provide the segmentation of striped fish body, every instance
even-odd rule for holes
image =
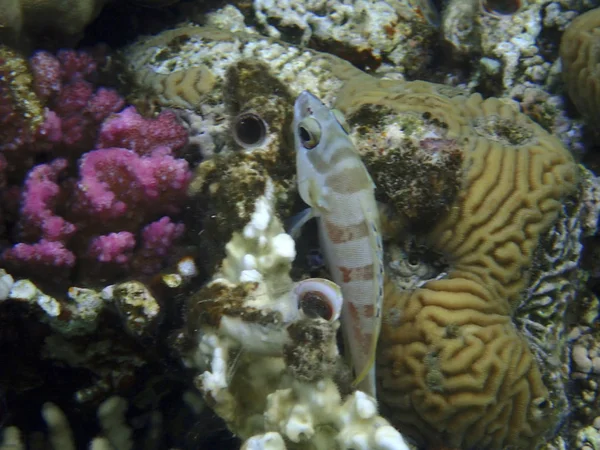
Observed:
[[[381,238],[378,228],[379,219],[373,183],[348,134],[348,128],[340,113],[329,109],[311,94],[305,91],[296,100],[294,115],[294,129],[297,162],[298,189],[303,200],[311,206],[313,215],[319,218],[319,225],[321,246],[334,281],[341,287],[344,301],[342,312],[342,328],[346,344],[356,376],[355,384],[369,395],[376,396],[374,362],[381,321],[381,309],[383,297],[383,270]]]

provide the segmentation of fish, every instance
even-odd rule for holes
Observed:
[[[295,235],[303,224],[315,217],[318,221],[320,246],[334,282],[341,287],[343,298],[341,321],[346,350],[355,374],[354,386],[376,398],[375,359],[377,343],[381,327],[384,277],[383,251],[378,208],[375,198],[375,186],[349,134],[350,129],[341,112],[328,107],[309,91],[304,91],[295,99],[293,125],[298,190],[302,199],[310,207],[297,218],[291,233]]]

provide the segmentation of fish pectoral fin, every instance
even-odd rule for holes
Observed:
[[[306,209],[286,220],[286,227],[287,232],[293,239],[297,239],[300,235],[302,227],[310,220],[316,217],[314,209],[310,207]]]
[[[328,199],[327,199],[329,192],[328,188],[324,186],[315,179],[311,179],[309,183],[308,192],[311,201],[310,203],[316,211],[315,213],[315,217],[320,215],[324,212],[326,212],[330,210]]]

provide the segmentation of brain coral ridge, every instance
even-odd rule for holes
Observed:
[[[184,26],[178,28],[165,31],[155,36],[143,38],[125,49],[123,55],[134,83],[164,106],[198,109],[220,103],[225,74],[231,65],[242,59],[260,61],[265,64],[280,82],[297,92],[308,89],[328,103],[346,79],[366,74],[344,60],[332,55],[294,46],[290,44],[261,36],[242,33],[233,33],[208,27]]]
[[[401,83],[374,80],[371,84],[349,82],[341,92],[336,105],[351,119],[364,107],[384,107],[401,119],[404,115],[425,116],[442,125],[437,128],[438,137],[455,141],[461,146],[464,155],[462,188],[447,213],[423,236],[429,246],[447,259],[450,269],[445,277],[427,282],[417,289],[402,289],[389,279],[386,285],[385,312],[378,357],[378,393],[390,419],[402,432],[414,437],[421,443],[467,449],[532,449],[557,420],[552,393],[528,344],[512,322],[511,315],[528,285],[529,271],[540,237],[556,221],[565,197],[574,193],[577,183],[577,168],[569,153],[559,141],[518,111],[514,104],[498,99],[459,95],[447,87],[421,82]],[[359,152],[364,143],[357,137]]]

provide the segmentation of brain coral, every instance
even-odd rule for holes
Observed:
[[[150,37],[143,37],[123,50],[123,56],[132,80],[147,96],[163,106],[206,110],[211,107],[217,107],[222,101],[222,91],[224,78],[229,67],[241,60],[260,61],[284,84],[292,91],[299,92],[307,88],[325,101],[329,101],[345,80],[356,76],[361,77],[364,73],[344,60],[328,54],[300,48],[286,43],[260,36],[241,33],[233,33],[208,27],[182,26]]]
[[[495,98],[483,99],[478,93],[469,97],[458,95],[447,87],[421,82],[404,83],[373,81],[371,87],[362,80],[360,84],[349,82],[340,94],[337,105],[351,120],[366,108],[380,108],[403,125],[407,117],[424,118],[437,126],[430,128],[426,138],[447,139],[460,147],[464,156],[461,188],[447,211],[424,233],[423,240],[434,250],[444,256],[448,263],[447,275],[426,282],[416,289],[401,289],[391,279],[386,285],[385,312],[378,357],[378,393],[390,419],[401,431],[428,445],[467,449],[532,449],[558,419],[556,397],[528,343],[518,332],[511,317],[530,279],[529,270],[541,236],[557,219],[563,199],[576,191],[577,168],[568,152],[559,141],[518,111],[513,104]],[[359,151],[369,144],[357,136]],[[408,133],[405,128],[395,131],[396,136]],[[388,143],[393,144],[395,136],[389,132]]]
[[[560,51],[563,67],[563,74],[569,96],[573,101],[583,116],[590,120],[596,120],[600,115],[600,58],[597,49],[600,42],[600,7],[579,16],[571,23],[564,33],[561,42]]]

